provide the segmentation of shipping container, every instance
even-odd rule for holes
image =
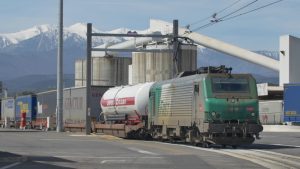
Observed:
[[[300,83],[296,84],[284,84],[284,121],[287,122],[300,122]]]
[[[84,87],[77,87],[75,88],[68,88],[64,89],[63,100],[63,118],[65,123],[80,123],[85,122],[86,116],[86,88]],[[101,108],[100,105],[100,101],[102,96],[109,87],[107,86],[104,87],[100,86],[92,86],[91,89],[91,104],[90,102],[91,108],[91,118],[98,121],[100,117]]]
[[[260,120],[262,124],[282,124],[283,122],[283,101],[281,100],[275,100],[273,101],[259,101],[259,108]]]
[[[2,115],[2,100],[0,98],[0,121],[1,123]]]
[[[30,122],[36,119],[37,111],[37,102],[36,95],[27,95],[25,96],[17,96],[15,102],[15,112],[16,116],[15,117],[16,121],[20,121],[21,117],[21,113],[25,112],[26,114],[26,121],[28,121]]]
[[[0,98],[0,122],[2,118],[2,100]]]
[[[4,121],[6,117],[7,118],[12,121],[16,120],[15,119],[15,102],[14,98],[3,98],[1,104],[1,120]]]
[[[40,92],[42,93],[37,93],[37,107],[38,109],[37,114],[37,118],[41,118],[54,117],[56,116],[56,104],[57,94],[57,90],[50,90],[52,91]]]

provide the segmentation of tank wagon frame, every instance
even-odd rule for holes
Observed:
[[[180,74],[178,78],[154,83],[149,90],[143,91],[148,93],[146,105],[143,101],[145,111],[141,112],[136,109],[124,106],[123,110],[119,109],[117,104],[113,104],[114,109],[109,110],[102,107],[104,117],[108,117],[114,116],[123,117],[116,120],[105,119],[101,130],[106,133],[116,135],[120,137],[143,138],[151,137],[160,140],[179,140],[196,144],[202,144],[205,148],[211,144],[227,145],[236,146],[244,144],[250,144],[254,142],[255,138],[259,138],[259,133],[263,128],[259,121],[257,92],[255,79],[250,74],[231,74],[231,69],[222,67],[208,67],[199,69],[193,72],[187,72]],[[103,106],[103,101],[110,90],[126,90],[133,86],[125,86],[111,89],[105,93],[101,102],[101,106]],[[125,96],[119,97],[118,92],[110,96],[116,103]],[[137,114],[138,120],[133,123],[128,123],[134,114]]]

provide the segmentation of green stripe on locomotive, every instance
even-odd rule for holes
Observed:
[[[196,75],[179,78],[158,82],[153,85],[150,91],[149,104],[148,102],[149,122],[151,123],[155,121],[160,124],[162,120],[166,121],[172,119],[177,118],[178,122],[182,119],[188,117],[192,123],[194,117],[202,120],[205,122],[229,122],[233,121],[242,122],[248,121],[250,122],[259,123],[257,92],[255,79],[250,75],[208,74],[198,74]],[[231,91],[230,87],[227,92],[226,89],[226,84],[234,83],[234,79],[238,79],[240,83],[246,85],[239,91]],[[222,80],[224,80],[225,84],[221,84]],[[193,101],[195,100],[199,101],[196,103]],[[227,78],[230,80],[226,82]],[[198,108],[200,104],[202,107]]]

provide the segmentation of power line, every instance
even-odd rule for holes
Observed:
[[[251,10],[246,12],[242,13],[229,17],[227,17],[247,7],[256,2],[258,1],[256,0],[248,4],[235,11],[231,12],[231,13],[224,16],[218,19],[214,20],[207,24],[201,26],[191,31],[195,31],[206,28],[220,22],[226,21],[243,15],[259,10],[275,4],[280,2],[284,0],[278,0],[267,4]]]
[[[227,18],[221,21],[224,21],[232,19],[246,14],[259,10],[263,8],[265,8],[272,5],[280,2],[284,0],[277,0],[277,1],[267,4],[255,9],[242,13],[231,17]]]
[[[223,12],[230,8],[242,0],[238,0],[236,1],[227,7],[223,9],[216,13],[218,13],[218,14]]]
[[[234,11],[218,19],[221,20],[222,20],[222,19],[227,17],[233,14],[238,12],[243,9],[244,9],[249,6],[257,2],[259,0],[255,0],[249,3]]]
[[[208,19],[209,19],[214,15],[216,15],[221,13],[232,7],[237,4],[237,3],[241,1],[242,0],[238,0],[228,6],[224,8],[210,16],[209,16],[197,21],[187,25],[190,26],[191,26],[202,22]]]
[[[196,31],[200,29],[207,28],[205,27],[210,26],[218,22],[224,18],[229,16],[237,12],[238,12],[243,9],[253,4],[259,0],[255,0],[249,3],[247,3],[247,4],[232,12],[231,12],[228,14],[218,19],[215,17],[213,18],[215,19],[209,22],[213,24],[206,24],[196,28],[197,29],[195,29],[191,31]]]

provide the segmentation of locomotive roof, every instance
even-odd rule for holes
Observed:
[[[201,81],[205,78],[209,76],[214,76],[223,77],[228,76],[228,74],[220,73],[209,73],[205,74],[198,74],[182,77],[175,78],[167,80],[155,82],[153,86],[152,87],[160,86],[166,84],[175,83],[179,84],[178,83],[197,82]],[[253,77],[249,74],[231,74],[231,76],[237,77],[235,76]]]
[[[182,77],[170,79],[169,80],[159,81],[155,83],[154,84],[152,87],[160,86],[165,84],[174,83],[183,83],[196,81],[200,81],[204,79],[206,77],[207,77],[208,74],[196,74],[194,75],[193,75]]]

